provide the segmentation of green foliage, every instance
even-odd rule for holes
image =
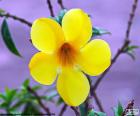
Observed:
[[[31,102],[30,102],[26,103],[26,104],[23,110],[22,115],[34,115],[41,114],[40,110],[39,112],[39,107],[35,104]]]
[[[17,89],[12,89],[6,88],[4,93],[1,93],[0,96],[0,108],[5,110],[8,113],[14,113],[22,109],[20,108],[23,106],[24,106],[24,110],[23,108],[21,112],[26,113],[30,113],[34,114],[32,113],[40,114],[40,109],[38,108],[39,106],[37,98],[30,92],[29,92],[28,88],[30,85],[30,83],[29,79],[26,79],[23,83],[20,89],[16,90]],[[40,99],[47,102],[54,102],[53,99],[58,95],[55,91],[54,93],[54,89],[51,90],[53,91],[49,91],[53,93],[51,95],[47,94],[48,95],[44,94],[46,95],[40,95]],[[36,85],[31,87],[35,92],[41,89],[41,85]]]
[[[10,110],[12,103],[16,98],[16,96],[17,90],[13,89],[11,90],[8,88],[6,88],[4,93],[2,94],[0,94],[0,99],[1,97],[0,101],[1,103],[0,104],[0,108],[4,109],[8,112],[12,111]]]
[[[93,27],[92,30],[92,37],[99,36],[107,34],[112,34],[110,32],[104,29],[102,29],[98,27]]]
[[[79,106],[81,116],[86,116],[87,113],[86,108],[84,103]]]
[[[59,106],[60,105],[65,102],[63,100],[61,97],[59,97],[56,104]]]
[[[5,18],[2,24],[1,31],[1,32],[3,39],[4,42],[8,49],[14,54],[21,57],[21,56],[16,47],[14,43],[10,32],[9,29],[6,19]]]
[[[89,111],[87,116],[106,116],[106,114],[102,112],[96,111],[92,109],[92,110]]]
[[[0,8],[0,15],[4,13],[6,12],[4,10]]]
[[[131,46],[126,46],[123,51],[125,53],[130,56],[134,61],[135,59],[135,50],[139,48],[139,46],[133,45],[129,45]]]
[[[120,102],[119,102],[117,107],[115,107],[113,108],[114,114],[114,116],[122,116],[123,110],[123,108]]]

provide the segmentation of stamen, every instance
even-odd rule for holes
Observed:
[[[66,66],[73,65],[76,59],[77,54],[77,50],[72,46],[68,43],[64,43],[59,49],[57,54],[58,58],[58,62],[63,66]]]

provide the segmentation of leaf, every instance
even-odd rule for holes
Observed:
[[[11,36],[8,26],[6,19],[5,18],[2,24],[1,31],[1,32],[3,39],[4,42],[8,49],[14,54],[21,57],[21,56],[16,47]]]
[[[31,80],[27,79],[23,82],[22,86],[25,88],[27,88],[29,85],[30,81]]]
[[[123,51],[125,53],[130,56],[134,61],[135,59],[135,49],[139,48],[139,46],[133,45],[129,46],[126,46]]]
[[[80,112],[81,116],[86,116],[86,113],[85,104],[82,104],[78,107],[80,108]]]
[[[32,103],[33,102],[28,102],[25,106],[22,113],[23,115],[23,116],[28,114],[29,115],[39,115],[40,114],[41,116],[41,112],[39,110],[38,106]]]
[[[87,116],[106,116],[106,114],[102,112],[96,111],[92,109],[92,110],[89,111]]]
[[[17,90],[15,89],[11,90],[8,88],[6,88],[5,92],[7,93],[5,94],[7,102],[10,104],[14,98],[16,94]]]
[[[122,116],[123,110],[123,108],[120,102],[119,102],[117,107],[115,107],[113,108],[114,114],[116,116]]]
[[[125,54],[129,55],[133,60],[137,59],[135,57],[135,54],[133,53],[128,52]]]
[[[48,101],[52,101],[54,97],[58,96],[58,93],[55,93],[49,96],[46,96],[46,100]]]
[[[126,46],[123,51],[125,52],[129,52],[127,51],[131,52],[130,51],[133,52],[134,52],[135,49],[139,48],[139,46],[133,45],[129,46]]]
[[[87,116],[96,116],[94,112],[94,110],[91,110],[89,111]]]
[[[0,8],[0,15],[4,13],[6,12],[4,10]]]
[[[92,37],[99,36],[107,34],[112,34],[110,32],[104,29],[102,29],[98,27],[93,27],[92,30]]]
[[[4,100],[6,100],[5,94],[4,96],[1,92],[0,94],[0,98]]]
[[[33,86],[32,89],[35,91],[41,89],[43,87],[40,85],[35,85],[37,86]]]
[[[61,97],[59,97],[56,104],[59,106],[60,105],[65,102],[63,100]]]
[[[98,116],[106,116],[106,114],[102,112],[96,111],[93,112]]]
[[[6,109],[8,106],[7,102],[4,102],[0,104],[0,108]]]

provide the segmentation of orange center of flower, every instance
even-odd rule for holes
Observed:
[[[68,43],[64,43],[59,49],[57,53],[58,58],[58,62],[59,62],[61,66],[68,66],[73,65],[76,60],[77,52],[77,50],[72,46]]]

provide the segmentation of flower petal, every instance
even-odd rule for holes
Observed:
[[[31,31],[31,39],[34,46],[41,51],[46,52],[53,52],[64,40],[64,36],[61,26],[55,21],[51,19],[47,18],[40,18],[36,20],[35,20],[32,26]]]
[[[99,39],[95,39],[88,43],[85,47],[81,49],[81,57],[80,57],[78,62],[82,70],[86,73],[92,76],[96,76],[102,73],[110,66],[111,60],[111,53],[109,45],[103,40]]]
[[[41,52],[39,52],[35,54],[32,58],[29,64],[29,66],[30,72],[32,76],[35,80],[41,84],[47,85],[51,85],[55,80],[57,75],[57,64],[55,60],[55,56],[54,58],[53,55],[48,54]]]
[[[76,45],[74,46],[81,47],[86,43],[88,42],[92,34],[92,25],[91,21],[89,17],[85,12],[80,9],[72,9],[68,11],[64,16],[62,22],[62,28],[64,32],[64,34],[66,38],[66,40],[74,44]]]
[[[90,88],[88,80],[86,77],[81,71],[73,69],[67,68],[68,69],[63,69],[61,74],[59,76],[57,82],[57,88],[58,92],[63,99],[66,103],[67,104],[71,106],[77,106],[84,102],[86,98],[88,95]]]

